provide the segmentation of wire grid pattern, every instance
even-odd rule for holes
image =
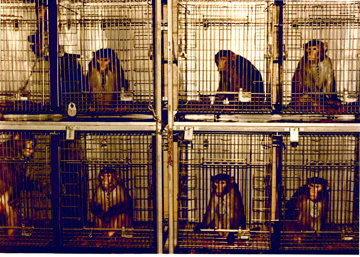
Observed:
[[[0,133],[1,152],[0,163],[1,167],[0,176],[2,181],[6,181],[5,177],[9,174],[12,174],[11,182],[13,186],[12,198],[6,198],[8,191],[1,195],[1,206],[7,210],[6,214],[2,213],[0,227],[0,245],[5,246],[51,246],[53,242],[52,206],[51,195],[52,192],[50,174],[51,176],[50,155],[50,133],[40,132],[20,132],[4,131]],[[30,158],[24,157],[22,151],[22,147],[17,147],[18,144],[10,143],[19,140],[15,138],[20,138],[20,140],[28,139],[35,140],[36,144],[34,151]],[[13,212],[7,212],[13,208]],[[13,198],[14,203],[10,203]]]
[[[180,1],[178,5],[179,63],[179,101],[178,112],[189,113],[268,113],[270,104],[270,77],[267,59],[271,22],[271,8],[269,8],[269,1],[233,1],[229,2],[219,1],[206,2],[202,1]],[[228,104],[218,103],[215,99],[219,85],[220,77],[215,62],[215,54],[220,50],[229,50],[248,59],[260,72],[264,83],[264,93],[252,94],[253,100],[248,102],[237,100],[237,91],[235,100],[231,100]]]
[[[231,249],[269,249],[270,245],[270,171],[270,163],[272,143],[269,134],[253,134],[195,133],[191,142],[182,141],[180,145],[179,206],[179,248]],[[223,172],[233,177],[239,188],[244,206],[246,221],[246,229],[250,230],[248,240],[237,239],[233,245],[228,245],[225,238],[219,237],[218,232],[212,231],[197,233],[193,231],[195,224],[202,222],[210,198],[211,186],[210,178]]]
[[[297,189],[306,184],[306,179],[313,177],[318,177],[326,179],[330,183],[329,202],[329,206],[326,223],[324,231],[283,231],[281,238],[281,248],[288,250],[354,250],[358,249],[359,230],[358,226],[359,218],[359,205],[358,201],[359,197],[358,169],[359,161],[359,140],[358,135],[352,134],[342,134],[303,134],[299,136],[299,144],[296,148],[290,146],[290,139],[286,136],[284,139],[286,150],[284,150],[282,180],[283,189],[282,194],[282,203],[284,208],[286,202],[291,199]],[[282,209],[283,217],[286,211]]]
[[[129,88],[127,92],[114,92],[117,96],[116,107],[103,111],[107,113],[123,113],[136,112],[145,113],[149,112],[149,104],[153,104],[154,94],[152,49],[153,42],[152,29],[152,6],[150,1],[59,1],[59,42],[61,51],[63,55],[63,64],[60,70],[62,81],[62,93],[61,97],[63,107],[67,110],[70,102],[77,104],[77,113],[89,113],[89,103],[90,93],[88,85],[84,85],[84,78],[80,76],[77,65],[80,64],[84,76],[88,73],[89,62],[93,59],[95,52],[100,49],[110,48],[114,50],[125,73],[125,77],[129,83]],[[102,110],[94,110],[98,113]]]
[[[154,191],[155,187],[153,179],[154,174],[152,164],[152,135],[147,133],[100,133],[90,132],[88,133],[78,133],[76,140],[72,143],[63,142],[62,155],[62,171],[63,185],[68,188],[63,196],[63,201],[67,200],[63,206],[63,220],[65,225],[64,230],[64,246],[83,247],[109,247],[132,248],[154,248],[154,240],[155,236],[154,227]],[[95,228],[94,216],[90,210],[90,203],[94,196],[98,183],[98,174],[105,166],[115,169],[121,181],[131,197],[133,206],[133,231],[131,237],[122,236],[121,228],[110,230],[119,231],[116,235],[110,238],[104,233],[110,229]]]
[[[360,10],[360,3],[357,1],[284,1],[284,52],[286,59],[283,66],[284,68],[283,95],[284,113],[325,113],[350,114],[359,113],[360,69],[359,52],[360,54],[360,28],[359,24]],[[331,59],[333,66],[336,84],[336,91],[329,95],[336,95],[341,101],[341,105],[332,105],[322,101],[315,103],[309,101],[295,105],[291,100],[291,82],[296,68],[301,57],[304,56],[304,45],[312,39],[316,39],[328,44],[328,49],[326,55]],[[303,97],[302,93],[295,95],[295,98]],[[326,94],[321,92],[315,92],[320,96]]]
[[[37,36],[42,38],[41,44],[44,49],[48,49],[47,32],[39,29],[40,24],[44,27],[48,25],[46,20],[41,21],[37,19],[35,4],[28,1],[13,1],[2,1],[0,5],[0,17],[1,29],[0,48],[1,52],[0,59],[0,111],[4,113],[9,112],[15,113],[48,112],[50,109],[50,91],[48,54],[46,50],[43,56],[36,55],[34,48],[34,38]]]

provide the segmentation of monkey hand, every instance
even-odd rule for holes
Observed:
[[[20,198],[17,198],[9,202],[9,205],[13,207],[18,207],[20,204]]]
[[[199,224],[198,224],[193,228],[195,229],[193,229],[195,233],[200,233],[202,228],[203,228],[203,224],[201,223]]]
[[[229,235],[227,237],[227,241],[228,245],[230,245],[234,244],[235,240],[235,235],[233,233],[229,233]]]

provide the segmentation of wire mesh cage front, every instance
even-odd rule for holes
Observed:
[[[193,249],[232,249],[263,250],[270,249],[270,163],[272,143],[271,137],[267,134],[209,133],[194,133],[191,141],[180,140],[179,147],[180,151],[179,190],[179,221],[178,244],[180,248]],[[226,181],[228,188],[223,190],[224,196],[217,196],[215,191],[221,187],[214,187],[219,174],[227,176],[230,180]]]
[[[179,61],[179,93],[178,112],[183,113],[267,113],[271,112],[270,85],[270,75],[268,71],[268,47],[272,16],[268,1],[214,1],[210,2],[200,1],[179,1],[178,7]],[[224,67],[224,57],[228,62]]]
[[[329,250],[340,251],[359,250],[359,140],[358,135],[350,134],[304,134],[299,137],[299,144],[296,148],[290,146],[290,141],[288,137],[284,140],[286,148],[283,160],[282,185],[282,215],[281,250]],[[317,191],[311,189],[316,186]]]
[[[47,29],[48,25],[47,12],[47,5],[44,0],[26,1],[9,0],[0,2],[1,41],[0,42],[1,57],[0,66],[0,113],[23,113],[46,112],[50,111],[50,94],[49,71],[48,44],[48,36]]]
[[[50,175],[51,171],[50,160],[50,134],[39,132],[3,132],[0,133],[0,195],[0,246],[49,246],[53,244],[52,206],[51,197],[52,193]]]
[[[152,6],[150,1],[124,1],[120,0],[106,1],[101,0],[95,1],[69,1],[61,0],[59,4],[59,41],[61,53],[60,62],[61,99],[63,108],[70,114],[76,109],[76,113],[99,114],[149,113],[149,105],[153,105],[154,96],[152,48],[153,42],[152,29]]]
[[[285,113],[351,114],[359,114],[360,71],[360,64],[359,60],[360,44],[359,36],[360,32],[359,20],[360,14],[359,1],[284,1],[284,47],[286,59],[284,65],[283,102]]]
[[[155,242],[156,234],[154,228],[154,210],[155,198],[154,193],[155,187],[154,183],[153,154],[153,148],[152,135],[148,133],[97,133],[77,133],[74,141],[63,140],[61,154],[62,206],[63,242],[66,247],[94,247],[155,249]]]

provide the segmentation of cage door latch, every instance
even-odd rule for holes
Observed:
[[[66,129],[66,140],[74,140],[75,136],[75,132],[76,128],[75,126],[67,126]]]
[[[184,140],[188,141],[192,141],[193,137],[193,132],[194,128],[190,127],[185,127]]]

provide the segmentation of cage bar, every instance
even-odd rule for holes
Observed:
[[[210,250],[224,249],[231,250],[266,250],[270,249],[270,205],[271,183],[270,178],[272,141],[270,135],[265,133],[254,134],[246,133],[208,133],[194,132],[192,139],[182,138],[179,142],[179,163],[180,167],[179,172],[178,245],[180,249],[197,250],[201,249]],[[211,196],[212,187],[211,178],[218,174],[226,174],[233,178],[239,189],[244,207],[246,226],[224,228],[224,226],[211,225],[207,227],[202,227],[201,232],[195,232],[195,227],[202,222]],[[235,240],[233,244],[227,242],[227,238],[222,236],[218,232],[235,232]],[[226,208],[232,208],[230,203]]]
[[[0,211],[0,245],[9,247],[26,246],[52,246],[54,242],[53,229],[52,200],[51,202],[52,188],[50,177],[51,173],[50,158],[50,134],[46,132],[2,131],[0,134],[0,150],[1,154],[0,159]]]
[[[155,173],[153,169],[153,148],[152,135],[148,133],[112,132],[78,132],[73,142],[63,139],[61,153],[61,176],[63,188],[62,199],[63,243],[65,247],[90,247],[140,249],[156,250],[156,243],[154,197],[155,184],[154,179]],[[99,198],[98,190],[102,191],[100,185],[99,174],[102,169],[114,169],[118,182],[123,186],[125,193],[118,193],[117,189],[100,195],[105,198]],[[102,217],[94,206],[94,200],[100,205],[104,213],[109,212],[110,208],[121,201],[121,206],[107,218],[106,214]],[[113,219],[120,217],[123,213],[127,213],[132,220],[132,224],[123,218],[121,222],[116,223]],[[128,202],[124,202],[126,191],[129,195]],[[126,211],[120,209],[126,207]]]
[[[283,81],[283,97],[282,101],[284,113],[301,114],[359,114],[359,109],[360,74],[359,57],[360,44],[359,35],[359,20],[360,10],[358,1],[284,1],[284,44],[286,60],[284,62]],[[331,59],[335,80],[335,86],[330,86],[327,82],[322,82],[324,77],[315,74],[313,83],[306,79],[308,71],[300,70],[304,79],[298,77],[294,77],[295,71],[301,58],[305,55],[305,44],[314,39],[318,40],[327,45],[326,55]],[[293,92],[292,84],[296,84],[299,89]],[[303,89],[299,86],[303,82]],[[321,65],[317,65],[321,70]],[[330,70],[327,74],[331,74]]]
[[[288,136],[284,137],[285,148],[283,159],[282,184],[282,204],[281,209],[282,215],[281,250],[330,251],[350,251],[359,249],[359,220],[358,191],[359,185],[358,181],[359,135],[351,133],[332,133],[324,134],[316,133],[310,134],[306,133],[299,136],[299,143],[297,147],[292,147]],[[309,199],[304,212],[300,201],[305,198],[300,196],[308,193],[307,179],[314,177],[326,179],[330,186],[330,190],[328,194],[328,208],[321,225],[317,221],[311,226],[309,214],[314,219],[320,215],[317,211],[312,214],[312,210],[320,210],[325,206],[318,203],[312,207]],[[289,208],[288,202],[293,196],[296,203],[296,210]],[[300,214],[308,218],[305,225],[301,225]],[[321,199],[327,197],[323,191]],[[306,189],[301,189],[304,184]]]

